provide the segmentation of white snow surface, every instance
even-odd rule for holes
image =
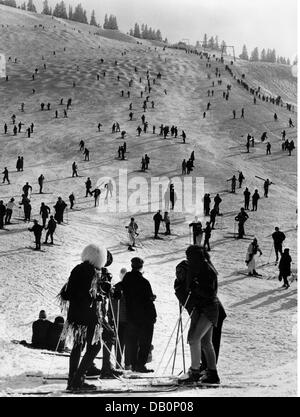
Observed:
[[[155,325],[153,361],[149,366],[156,370],[178,317],[178,302],[174,294],[175,267],[183,259],[190,239],[188,225],[194,219],[192,214],[171,213],[171,236],[159,241],[153,240],[153,213],[101,213],[93,207],[93,198],[84,198],[86,177],[90,176],[94,185],[103,176],[116,176],[119,168],[128,168],[130,178],[139,174],[141,156],[147,152],[151,157],[150,170],[144,177],[181,174],[181,160],[195,150],[195,175],[205,176],[205,191],[213,196],[220,191],[222,217],[218,217],[211,241],[211,259],[219,273],[219,295],[228,316],[224,323],[218,370],[222,383],[234,386],[208,390],[191,389],[167,394],[170,398],[185,396],[224,396],[291,397],[297,395],[297,280],[293,281],[289,290],[282,289],[278,279],[278,268],[274,264],[274,252],[270,255],[272,240],[270,236],[277,224],[286,234],[285,247],[289,247],[293,261],[294,277],[297,273],[296,235],[296,155],[289,157],[281,151],[280,132],[284,127],[297,146],[296,130],[287,129],[289,113],[284,109],[276,109],[280,121],[275,125],[272,105],[261,102],[254,108],[251,97],[222,70],[223,87],[216,87],[211,110],[204,120],[202,114],[208,101],[206,93],[210,86],[204,59],[179,51],[138,45],[120,40],[97,37],[88,33],[89,27],[73,23],[83,31],[82,36],[69,28],[55,28],[48,17],[36,15],[46,27],[45,32],[33,31],[32,15],[17,13],[13,15],[10,8],[1,6],[0,24],[6,17],[12,25],[26,25],[17,34],[14,28],[0,28],[5,55],[19,58],[19,64],[9,63],[7,70],[11,82],[0,81],[0,143],[3,150],[0,156],[0,167],[9,166],[11,185],[0,185],[0,198],[7,202],[13,196],[19,201],[22,187],[27,180],[33,185],[32,203],[33,217],[37,217],[41,200],[52,208],[59,194],[68,202],[68,195],[73,191],[76,197],[75,209],[64,217],[66,222],[57,229],[54,246],[43,246],[43,253],[32,251],[33,238],[20,218],[21,212],[15,211],[12,225],[0,233],[0,396],[19,396],[21,391],[33,389],[39,392],[52,387],[52,382],[43,385],[43,376],[67,375],[68,358],[48,355],[10,342],[15,339],[31,341],[31,324],[44,308],[52,321],[60,312],[56,296],[80,258],[81,250],[89,243],[103,244],[113,253],[114,261],[109,269],[116,283],[122,266],[130,269],[130,257],[137,255],[144,259],[144,276],[149,280],[156,295],[157,321]],[[257,186],[261,196],[257,213],[249,212],[250,219],[246,224],[246,232],[257,237],[263,253],[256,268],[264,276],[257,278],[246,277],[245,256],[250,240],[237,241],[226,236],[233,231],[234,217],[243,203],[242,191],[238,189],[235,195],[228,193],[226,180],[241,168],[246,178],[245,184],[252,192]],[[142,114],[140,92],[145,86],[145,72],[149,68],[153,79],[160,70],[163,76],[153,87],[152,97],[155,101],[155,109],[148,110],[149,133],[137,137],[135,130]],[[152,125],[162,124],[176,125],[187,132],[187,145],[181,145],[181,138],[164,140],[152,133]],[[124,142],[111,134],[111,124],[118,120],[127,134],[128,161],[122,162],[116,159],[118,145]],[[132,214],[138,223],[141,244],[136,253],[128,252],[126,227]],[[294,101],[296,82],[285,68],[278,66],[277,81],[285,91],[285,96]],[[10,117],[13,112],[27,127],[33,120],[36,131],[30,140],[23,133],[13,137]],[[67,119],[53,120],[55,108],[62,114],[62,106],[57,105],[61,97],[74,99]],[[258,141],[263,130],[268,130],[272,144],[272,156],[265,156],[265,146]],[[275,183],[270,188],[269,199],[263,198],[262,182],[255,175],[270,179]],[[244,154],[247,132],[255,134],[256,145],[249,155]],[[79,139],[84,139],[90,151],[90,162],[84,162],[78,146]],[[247,111],[245,120],[232,121],[232,108],[239,110],[243,105]],[[255,79],[264,78],[264,86],[268,89],[265,73],[270,66],[263,64],[255,70]],[[25,170],[21,173],[15,172],[15,162],[18,154],[25,156]],[[120,98],[120,89],[128,90],[128,81],[133,76],[132,99]],[[230,101],[223,103],[222,92],[228,82],[233,84]],[[158,374],[162,374],[175,345],[174,336]],[[43,172],[45,178],[44,195],[38,195],[37,177]],[[71,163],[78,161],[80,178],[71,178]],[[175,369],[178,374],[182,369],[182,355],[179,347]],[[128,122],[128,105],[132,100],[134,109],[134,122]],[[40,112],[41,101],[51,102],[51,112]],[[108,74],[97,83],[95,74],[105,68]],[[10,137],[4,136],[2,127],[5,121],[9,122]],[[36,65],[40,71],[33,85],[30,79]],[[184,341],[187,367],[189,358],[185,330]],[[25,114],[20,113],[20,102],[25,102]],[[96,132],[99,120],[103,125],[102,132]],[[53,388],[66,386],[53,381]],[[106,204],[102,194],[100,202],[101,208]],[[47,72],[42,70],[43,61],[47,63]],[[139,67],[139,74],[134,74],[134,65]],[[117,74],[121,74],[121,83],[116,82]],[[201,222],[207,221],[198,210]],[[276,93],[271,82],[268,90]],[[187,320],[187,314],[183,313],[183,325]],[[72,80],[76,80],[76,89],[72,88]],[[102,67],[99,60],[102,56],[105,61]],[[139,85],[139,76],[143,76],[143,83]],[[170,364],[164,373],[170,374]],[[36,95],[30,94],[34,85]],[[114,67],[115,58],[119,66]]]

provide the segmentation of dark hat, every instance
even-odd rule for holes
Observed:
[[[39,314],[39,318],[42,319],[46,319],[47,317],[45,310],[41,310]]]
[[[54,321],[55,324],[64,324],[64,318],[61,316],[57,316]]]
[[[143,267],[144,262],[141,258],[137,257],[135,257],[131,259],[131,265],[133,269],[139,269]]]

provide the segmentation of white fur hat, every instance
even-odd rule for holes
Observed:
[[[87,261],[93,265],[95,267],[99,269],[103,267],[106,264],[107,260],[107,250],[103,246],[99,246],[95,244],[91,244],[87,246],[86,246],[83,251],[81,257],[81,258],[83,262]]]

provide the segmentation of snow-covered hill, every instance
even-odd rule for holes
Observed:
[[[11,185],[0,184],[0,198],[6,203],[13,195],[19,202],[22,187],[27,180],[33,186],[32,201],[33,217],[38,217],[41,201],[52,207],[60,195],[67,201],[70,193],[74,192],[76,199],[75,209],[67,213],[65,224],[57,228],[54,247],[46,246],[41,253],[32,251],[33,239],[17,210],[12,225],[0,231],[0,388],[2,395],[14,395],[14,390],[40,386],[41,380],[26,377],[26,374],[66,374],[68,366],[67,358],[56,358],[10,343],[12,339],[30,339],[32,323],[43,307],[51,320],[60,313],[55,297],[78,261],[83,247],[90,242],[105,244],[111,251],[115,260],[110,268],[116,283],[120,267],[130,267],[131,253],[127,251],[127,235],[125,227],[133,214],[139,225],[141,246],[136,253],[145,260],[145,275],[150,281],[155,294],[158,318],[155,326],[153,364],[156,368],[178,317],[178,302],[174,295],[173,286],[176,264],[185,257],[185,250],[190,240],[188,224],[194,219],[191,213],[171,213],[171,236],[160,241],[153,240],[153,213],[104,213],[93,207],[93,199],[85,197],[84,183],[89,175],[94,186],[101,177],[117,178],[119,168],[128,169],[128,178],[181,175],[181,161],[195,151],[194,176],[205,177],[205,190],[213,197],[218,191],[223,200],[211,242],[211,258],[219,273],[219,295],[227,312],[219,362],[219,372],[223,383],[241,384],[243,388],[197,391],[197,395],[226,396],[296,396],[296,336],[297,280],[285,291],[277,280],[278,270],[274,263],[271,234],[276,226],[286,233],[285,246],[290,248],[295,276],[297,272],[296,233],[296,153],[291,156],[281,150],[281,130],[286,129],[288,140],[293,138],[297,148],[297,130],[288,126],[289,116],[296,122],[296,114],[260,100],[254,105],[252,96],[232,79],[221,63],[212,58],[211,70],[206,67],[206,60],[181,51],[156,47],[145,41],[139,44],[132,38],[118,32],[106,31],[69,21],[65,23],[47,16],[22,12],[0,5],[0,53],[6,54],[8,81],[0,78],[0,168],[9,167]],[[234,228],[234,218],[243,204],[242,189],[235,194],[228,193],[228,178],[243,170],[246,186],[252,191],[258,187],[261,197],[258,212],[250,212],[245,232],[257,237],[263,253],[257,264],[263,278],[250,278],[245,275],[245,256],[250,240],[239,241],[228,237]],[[295,104],[297,83],[288,67],[238,62],[233,67],[237,73],[244,73],[250,85],[260,85],[274,96],[280,94],[285,101]],[[152,80],[159,71],[163,77],[154,84],[148,102],[155,101],[155,107],[147,106],[146,119],[149,123],[149,131],[138,137],[135,131],[141,120],[147,69]],[[178,138],[163,139],[158,134],[160,124],[175,125],[187,134],[186,145]],[[111,125],[119,121],[122,130],[127,131],[127,161],[117,159],[117,148],[123,143],[119,134],[111,134]],[[22,133],[13,136],[11,118],[13,113],[23,124]],[[266,157],[265,145],[259,141],[263,131],[267,131],[273,154]],[[141,158],[146,152],[151,159],[149,172],[139,173]],[[85,162],[78,144],[82,138],[90,151],[90,162]],[[61,99],[73,98],[67,119],[63,117],[63,106],[59,105]],[[269,198],[263,198],[263,182],[255,176],[271,179]],[[248,133],[255,136],[255,147],[246,155],[246,137]],[[44,195],[38,194],[37,178],[42,173],[45,177]],[[15,172],[17,155],[24,155],[24,172]],[[222,71],[222,86],[218,85],[214,74],[216,66]],[[71,163],[77,160],[79,177],[72,178]],[[222,99],[227,83],[232,85],[229,101]],[[28,139],[24,131],[33,121],[35,133]],[[51,103],[51,110],[40,111],[41,102]],[[129,121],[129,102],[133,103],[133,121]],[[214,97],[206,97],[214,79]],[[212,105],[204,120],[203,115],[209,100]],[[176,370],[180,371],[182,367],[179,351]],[[3,126],[7,122],[10,134],[4,135]],[[174,345],[173,340],[165,359],[171,355]],[[232,109],[237,110],[237,120],[232,119]],[[207,221],[199,208],[198,214],[203,222]],[[241,108],[245,108],[245,119],[240,118]],[[276,123],[272,117],[276,110],[279,119]],[[192,391],[173,395],[195,395]],[[99,206],[106,206],[102,195]],[[59,113],[58,120],[53,116],[56,109]],[[25,103],[24,113],[20,110],[21,103]],[[156,125],[156,134],[152,133],[152,125]],[[97,128],[99,121],[102,125],[100,133]],[[35,68],[39,71],[32,81]],[[132,88],[127,84],[133,78]]]

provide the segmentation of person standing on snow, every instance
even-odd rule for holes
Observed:
[[[291,265],[292,259],[290,255],[289,254],[289,248],[285,248],[279,263],[279,276],[278,278],[280,282],[283,278],[284,283],[282,287],[287,289],[290,285],[288,281],[287,277],[291,275]]]
[[[137,229],[138,231],[138,226],[133,217],[132,217],[130,222],[128,226],[125,227],[128,229],[129,239],[130,243],[128,247],[128,250],[133,250],[133,247],[135,247],[135,242],[136,244],[135,237],[138,236]]]
[[[202,224],[199,220],[197,216],[195,216],[195,220],[191,223],[188,226],[192,228],[193,238],[193,244],[196,245],[201,245],[202,237],[203,235]]]
[[[255,237],[248,247],[246,258],[245,262],[248,268],[248,275],[251,276],[261,276],[255,269],[255,255],[259,252],[261,257],[262,253],[262,252],[258,245],[257,239]]]

